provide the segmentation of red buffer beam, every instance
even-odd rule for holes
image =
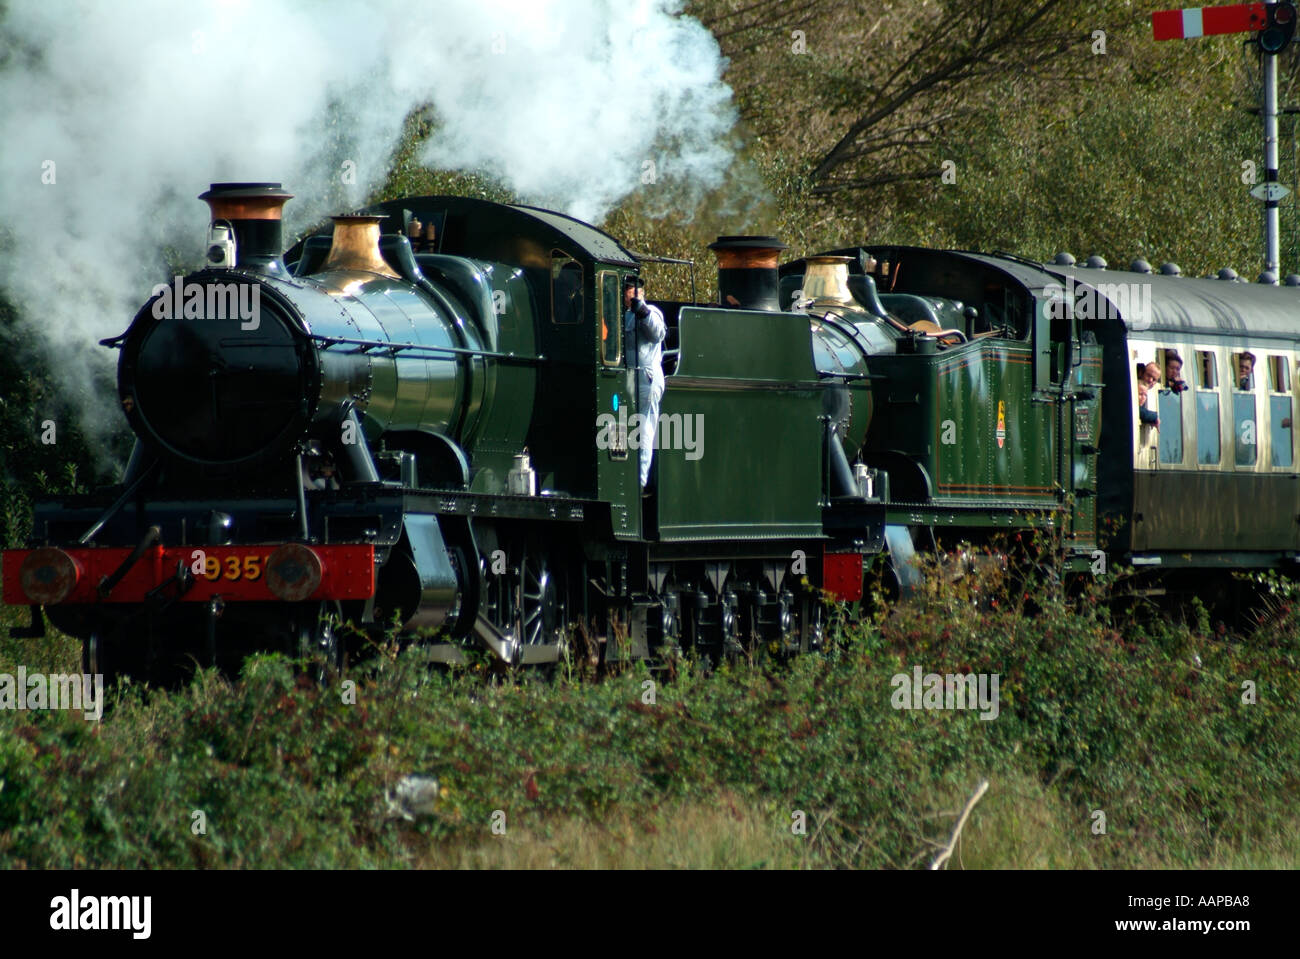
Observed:
[[[1265,3],[1260,2],[1225,6],[1159,11],[1152,14],[1154,40],[1189,39],[1205,36],[1257,31],[1263,29],[1267,20]]]

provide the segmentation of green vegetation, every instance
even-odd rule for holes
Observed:
[[[1134,615],[1112,624],[1101,591],[1071,603],[1043,583],[1029,588],[1041,610],[1031,618],[1009,585],[963,580],[874,622],[843,626],[831,651],[786,664],[737,662],[709,676],[682,662],[671,679],[638,668],[594,682],[571,673],[546,683],[530,677],[493,684],[477,671],[447,675],[422,662],[418,650],[386,649],[356,674],[355,705],[338,683],[318,688],[277,657],[251,659],[235,684],[206,673],[178,692],[120,688],[101,724],[68,712],[0,712],[0,865],[35,867],[579,866],[914,867],[928,864],[981,778],[992,785],[967,824],[951,867],[1294,867],[1300,860],[1295,797],[1300,781],[1300,715],[1293,678],[1300,663],[1300,624],[1290,588],[1275,585],[1269,620],[1245,643],[1201,620],[1184,626]],[[891,677],[914,668],[941,673],[998,673],[1000,714],[986,722],[973,711],[894,709]],[[437,775],[443,795],[436,811],[411,821],[389,814],[385,796],[407,774]],[[72,646],[55,643],[44,658],[0,640],[0,673],[38,664],[76,668]],[[796,810],[807,816],[806,835],[792,832]],[[1256,683],[1257,703],[1243,702],[1245,680]],[[195,810],[206,818],[206,835],[192,833]],[[490,830],[497,810],[504,812],[505,836]]]
[[[77,420],[71,413],[86,397],[59,396],[33,343],[16,333],[7,305],[0,299],[0,411],[0,544],[17,545],[24,541],[30,529],[32,499],[43,495],[84,490],[79,478],[93,476],[92,458],[83,434],[73,424]],[[41,438],[51,420],[63,426],[57,443],[42,443]]]

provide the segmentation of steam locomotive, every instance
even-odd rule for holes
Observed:
[[[31,607],[31,634],[50,622],[83,641],[88,672],[158,677],[199,661],[233,669],[248,651],[274,649],[341,662],[353,632],[396,626],[426,643],[433,659],[460,664],[476,648],[505,665],[555,663],[578,634],[608,661],[685,647],[716,658],[762,645],[797,652],[821,644],[824,598],[859,603],[867,577],[882,574],[901,592],[918,584],[918,554],[1015,530],[1048,529],[1061,537],[1070,569],[1096,569],[1099,558],[1158,566],[1292,568],[1300,554],[1300,489],[1292,424],[1300,346],[1300,289],[950,251],[890,246],[849,247],[783,263],[775,237],[718,238],[719,305],[657,300],[667,319],[666,381],[649,489],[639,487],[635,333],[625,329],[623,290],[643,261],[607,233],[558,212],[460,197],[402,197],[345,217],[283,251],[280,212],[291,196],[275,183],[219,183],[202,195],[212,211],[205,268],[156,287],[127,329],[102,345],[119,350],[118,399],[137,441],[120,485],[37,503],[29,547],[3,553],[4,601]],[[1159,390],[1158,440],[1138,416],[1138,369],[1176,354],[1186,360],[1192,388]],[[1251,383],[1229,372],[1243,352],[1260,358]]]

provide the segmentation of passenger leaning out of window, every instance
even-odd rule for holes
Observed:
[[[1167,350],[1165,358],[1165,370],[1166,388],[1176,393],[1185,391],[1189,388],[1186,383],[1181,377],[1181,372],[1183,365],[1183,361],[1177,352],[1173,350]]]
[[[1159,419],[1157,411],[1148,407],[1151,394],[1155,392],[1159,379],[1159,369],[1155,363],[1148,363],[1143,368],[1139,378],[1138,389],[1139,420],[1143,424],[1159,427]]]

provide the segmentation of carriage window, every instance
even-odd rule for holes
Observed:
[[[1235,460],[1236,466],[1254,466],[1257,461],[1258,442],[1257,438],[1256,401],[1254,394],[1256,357],[1252,352],[1244,351],[1231,356],[1233,386],[1233,409]]]
[[[1211,351],[1197,351],[1197,370],[1196,397],[1197,419],[1197,463],[1203,465],[1218,464],[1221,458],[1221,442],[1219,420],[1219,395],[1217,391],[1217,377],[1216,358]]]
[[[1234,413],[1235,449],[1235,462],[1237,466],[1254,466],[1257,460],[1257,441],[1256,402],[1254,394],[1236,391],[1233,395]]]
[[[1161,463],[1178,464],[1183,463],[1184,453],[1183,443],[1184,409],[1183,397],[1187,388],[1184,378],[1183,361],[1177,349],[1170,347],[1157,348],[1155,360],[1158,372],[1158,413],[1160,420],[1159,431],[1159,459]]]
[[[1288,358],[1281,356],[1269,356],[1268,361],[1268,374],[1269,390],[1273,392],[1290,393],[1290,383]]]
[[[1159,457],[1161,463],[1178,464],[1183,461],[1183,447],[1182,394],[1168,390],[1162,390],[1159,395],[1159,415],[1160,419],[1159,438]]]
[[[1218,390],[1217,365],[1217,357],[1210,351],[1197,351],[1197,388]]]
[[[1255,354],[1249,352],[1233,353],[1231,359],[1234,388],[1240,390],[1254,390],[1256,381],[1256,359]]]
[[[577,324],[583,321],[583,277],[581,265],[560,250],[553,250],[551,264],[552,294],[552,321],[556,324]]]
[[[621,361],[622,313],[620,299],[620,286],[618,274],[611,272],[601,272],[601,296],[602,300],[601,323],[601,348],[602,362],[607,366],[618,366]]]
[[[1290,393],[1289,363],[1287,357],[1272,356],[1268,357],[1270,453],[1271,465],[1277,467],[1292,467],[1294,460],[1294,446],[1292,420],[1292,401]]]
[[[1156,361],[1159,375],[1159,381],[1162,389],[1173,389],[1181,382],[1176,391],[1188,390],[1187,380],[1192,378],[1194,371],[1191,367],[1184,369],[1184,362],[1182,356],[1176,348],[1169,347],[1157,349]]]

